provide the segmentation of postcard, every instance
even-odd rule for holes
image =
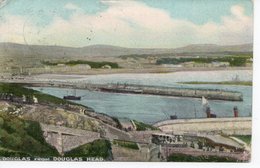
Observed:
[[[253,59],[253,1],[245,0],[111,0],[0,0],[0,161],[93,162],[220,162],[247,163],[251,162]]]

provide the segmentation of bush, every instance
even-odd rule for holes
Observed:
[[[113,62],[105,62],[107,61],[99,62],[90,61],[80,60],[70,60],[72,61],[64,62],[56,62],[42,61],[42,64],[46,65],[55,66],[59,64],[63,64],[67,65],[72,66],[83,64],[87,64],[88,65],[92,68],[101,68],[106,65],[108,65],[112,68],[119,68],[119,65],[117,63]]]
[[[0,117],[0,127],[1,129],[4,124],[4,119]]]

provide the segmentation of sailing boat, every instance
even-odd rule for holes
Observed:
[[[63,97],[63,99],[68,100],[81,100],[81,96],[76,96],[76,89],[74,89],[74,95],[68,95]]]
[[[206,112],[207,116],[207,118],[215,118],[218,116],[216,114],[212,114],[211,111],[208,100],[203,96],[202,97],[202,104],[204,112]]]
[[[207,99],[203,96],[202,97],[202,103],[203,107],[209,106],[209,103]]]

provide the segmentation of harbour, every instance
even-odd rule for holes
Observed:
[[[239,113],[239,117],[251,117],[252,105],[251,106],[252,96],[252,86],[221,85],[213,84],[181,84],[178,82],[184,82],[193,81],[196,79],[199,81],[211,81],[215,82],[232,80],[237,74],[241,81],[248,81],[252,80],[251,71],[245,70],[238,70],[234,71],[214,71],[180,72],[164,74],[140,74],[122,74],[100,75],[62,75],[54,74],[34,76],[10,81],[10,82],[21,83],[25,83],[27,86],[39,91],[45,93],[61,98],[68,95],[73,95],[76,89],[77,96],[81,97],[81,100],[70,100],[72,101],[93,108],[97,112],[120,118],[127,118],[134,119],[151,124],[164,120],[170,119],[172,116],[176,115],[178,119],[185,119],[206,118],[207,116],[203,108],[201,98],[203,97],[184,97],[168,96],[148,94],[141,94],[141,89],[135,89],[136,93],[115,93],[99,91],[98,88],[94,90],[94,86],[98,86],[99,88],[106,87],[113,85],[124,87],[126,83],[131,86],[135,86],[152,85],[156,88],[167,88],[188,89],[192,90],[196,89],[201,90],[221,90],[233,93],[241,93],[243,97],[243,101],[231,101],[210,99],[206,96],[210,104],[212,114],[215,114],[218,118],[229,117],[234,117],[233,108],[237,106]]]
[[[82,97],[80,101],[72,101],[80,104],[89,106],[97,112],[103,113],[120,118],[127,118],[139,120],[151,124],[162,120],[166,120],[170,118],[170,116],[175,115],[180,119],[199,118],[206,118],[207,116],[203,109],[201,98],[179,97],[159,96],[155,95],[116,93],[102,92],[96,91],[92,91],[81,89],[77,89],[77,95]],[[234,115],[233,110],[234,106],[238,107],[240,117],[251,117],[251,107],[250,102],[252,94],[250,87],[241,87],[227,86],[228,89],[238,91],[242,93],[244,100],[242,101],[234,101],[212,100],[207,100],[209,101],[212,112],[218,116],[216,117],[233,117]],[[33,89],[62,98],[69,91],[70,93],[74,92],[74,89],[51,87],[33,87]]]

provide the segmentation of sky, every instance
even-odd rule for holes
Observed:
[[[53,45],[77,47],[99,44],[103,44],[134,48],[174,48],[192,44],[207,44],[230,45],[249,43],[253,43],[253,5],[252,0],[0,0],[0,42],[11,42],[24,44],[47,45]]]

